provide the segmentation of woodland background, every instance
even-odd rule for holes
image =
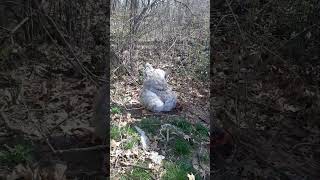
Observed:
[[[236,142],[236,150],[230,161],[222,161],[220,167],[224,170],[214,173],[216,178],[228,179],[232,177],[241,177],[245,179],[319,179],[319,173],[319,81],[320,72],[319,55],[319,14],[320,3],[316,1],[263,1],[213,1],[211,12],[211,50],[212,65],[211,80],[211,106],[213,115],[225,128],[229,129]]]
[[[90,146],[89,137],[90,122],[93,116],[92,106],[98,85],[107,83],[105,76],[110,73],[111,108],[111,120],[119,123],[128,122],[147,116],[146,112],[133,113],[134,107],[127,107],[128,103],[134,103],[142,81],[140,71],[143,63],[151,60],[156,66],[169,70],[170,80],[180,95],[181,108],[172,115],[180,117],[179,121],[169,116],[168,121],[172,121],[193,139],[199,138],[197,132],[207,132],[210,123],[214,127],[224,128],[232,137],[232,147],[222,145],[222,151],[231,150],[225,158],[220,149],[214,146],[211,167],[211,175],[217,179],[318,179],[320,166],[320,136],[319,132],[320,104],[319,94],[320,68],[319,60],[320,44],[319,20],[320,4],[315,0],[305,1],[292,0],[286,1],[263,0],[257,1],[248,0],[240,1],[217,0],[210,3],[210,12],[208,1],[194,0],[141,0],[113,1],[99,0],[80,1],[46,0],[2,0],[0,4],[0,104],[1,111],[0,130],[0,176],[24,177],[28,179],[31,174],[39,176],[49,176],[66,174],[67,178],[102,176],[100,169],[103,157],[110,156],[104,152],[83,151],[55,154],[53,149],[66,149]],[[192,172],[197,178],[208,177],[208,167],[205,159],[194,158],[186,160],[185,164],[170,164],[166,167],[175,170],[163,176],[164,178],[177,177],[183,178]],[[145,164],[132,164],[136,160],[129,155],[125,160],[127,166],[115,164],[114,168],[126,176],[122,178],[142,177],[147,179],[155,177],[154,170],[140,170]],[[200,135],[201,143],[189,146],[184,140],[171,146],[173,151],[186,146],[192,149],[191,153],[208,146],[209,138]],[[115,140],[120,133],[121,140],[130,139],[131,130],[113,132]],[[120,145],[121,152],[130,152],[124,146]],[[183,150],[171,158],[179,158]],[[216,143],[213,130],[211,142]],[[165,167],[157,169],[165,173]],[[195,166],[195,160],[201,165]]]

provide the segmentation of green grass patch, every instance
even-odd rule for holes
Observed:
[[[170,119],[170,122],[174,125],[178,127],[186,133],[190,133],[188,134],[192,133],[193,129],[193,128],[192,124],[185,119],[181,117],[177,117],[179,118],[174,118]]]
[[[120,128],[114,125],[111,126],[110,135],[111,139],[113,139],[117,141],[121,140],[121,137],[127,139],[127,140],[123,145],[124,148],[126,149],[130,149],[132,148],[139,143],[140,139],[140,137],[138,133],[132,128],[129,126],[122,127]]]
[[[135,178],[142,180],[147,180],[151,179],[151,173],[148,171],[147,170],[135,167],[134,167],[131,173],[132,180],[133,179],[137,179]]]
[[[165,169],[166,170],[164,176],[160,179],[165,180],[184,180],[188,179],[187,174],[193,173],[195,176],[197,180],[202,178],[198,175],[196,175],[196,171],[194,170],[192,166],[191,161],[185,160],[180,160],[182,161],[177,161],[177,163],[170,162],[166,162],[164,165]]]
[[[188,141],[185,140],[181,138],[177,138],[174,144],[174,151],[176,155],[189,155],[191,151],[191,146]]]
[[[128,141],[124,143],[124,148],[127,149],[131,149],[136,145],[138,144],[140,140],[140,136],[139,135],[134,129],[130,127],[126,127],[124,132],[127,137]]]
[[[114,125],[112,125],[110,129],[110,135],[111,139],[118,140],[118,142],[121,138],[121,128],[118,127]]]
[[[197,123],[196,122],[195,127],[196,134],[202,138],[208,138],[209,136],[208,131],[209,133],[209,129],[200,123]]]
[[[126,175],[122,175],[120,178],[120,180],[148,180],[152,179],[152,173],[149,171],[142,168],[137,167],[133,167]],[[145,167],[146,167],[146,165],[142,163],[139,163],[140,166]]]
[[[197,138],[200,140],[208,139],[209,138],[208,131],[209,133],[209,129],[203,125],[204,124],[197,122],[199,123],[194,124],[194,125],[189,122],[185,119],[181,117],[177,118],[173,118],[169,120],[171,124],[175,125],[177,127],[183,131],[183,132],[189,134],[187,135],[195,136],[192,138]]]
[[[154,134],[158,134],[161,127],[161,123],[159,119],[154,117],[147,117],[149,118],[144,118],[139,122],[138,127],[139,127],[145,131],[147,132],[145,133],[150,133],[156,135]]]
[[[122,112],[120,108],[116,106],[113,106],[110,110],[111,114],[121,114]]]
[[[29,145],[20,144],[16,145],[12,148],[7,150],[4,150],[0,151],[0,163],[11,167],[17,164],[22,163],[26,163],[31,161],[32,160],[32,156],[31,151],[32,153],[32,149]]]

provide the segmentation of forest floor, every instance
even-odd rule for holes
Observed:
[[[222,3],[211,11],[211,23],[215,29],[211,33],[212,76],[211,102],[214,118],[222,124],[224,128],[230,131],[236,143],[232,158],[222,163],[214,163],[220,171],[213,171],[213,179],[286,179],[290,180],[299,179],[319,179],[320,159],[320,128],[319,124],[320,112],[320,100],[319,85],[320,79],[319,50],[319,24],[317,18],[319,6],[313,2],[303,3],[299,1],[292,1],[288,3],[277,1],[262,1],[258,4],[248,1],[244,3]]]
[[[17,46],[18,47],[8,47],[1,55],[5,55],[7,62],[3,67],[1,74],[3,87],[0,91],[1,97],[1,113],[0,160],[1,164],[0,171],[0,178],[21,178],[28,179],[32,176],[51,177],[56,176],[59,180],[65,174],[68,179],[76,177],[82,177],[86,178],[103,176],[102,169],[103,160],[106,153],[106,147],[88,151],[80,149],[83,148],[97,146],[90,141],[92,129],[89,122],[93,119],[93,111],[94,97],[97,91],[96,85],[91,81],[75,71],[73,66],[65,62],[66,58],[60,55],[55,45],[44,44],[35,49]],[[58,152],[66,149],[71,150],[70,152]]]
[[[270,57],[270,59],[264,64],[248,66],[242,64],[234,68],[232,60],[221,61],[216,63],[214,69],[217,75],[213,78],[212,101],[212,107],[216,119],[220,121],[230,132],[234,137],[236,142],[236,150],[229,161],[217,168],[225,169],[216,173],[216,178],[239,177],[246,179],[301,179],[305,178],[316,179],[319,175],[320,164],[319,163],[319,137],[320,132],[319,125],[319,91],[318,86],[307,80],[305,76],[295,74],[295,66],[285,63],[279,63],[280,60],[276,57]],[[255,56],[251,56],[254,62],[260,62],[259,58]],[[304,68],[299,68],[302,72]]]
[[[175,64],[169,53],[165,55],[169,57],[163,57],[152,54],[158,50],[152,45],[145,49],[143,45],[138,45],[139,56],[133,56],[132,60],[135,64],[138,70],[138,77],[129,75],[124,75],[120,76],[115,73],[111,77],[111,125],[111,179],[161,179],[185,179],[190,176],[194,175],[197,179],[204,177],[208,178],[209,172],[209,99],[209,91],[208,82],[201,81],[195,77],[182,71],[185,67]],[[147,62],[158,68],[165,70],[169,76],[168,83],[171,85],[178,96],[178,105],[173,111],[166,113],[153,113],[145,109],[139,102],[139,93],[142,86],[143,79],[142,75],[144,64]],[[149,140],[149,149],[145,151],[142,147],[140,141],[140,136],[135,127],[137,127],[144,131]],[[160,58],[166,59],[165,61]]]
[[[90,123],[93,117],[93,111],[94,97],[97,92],[95,84],[74,70],[74,66],[65,62],[65,57],[58,55],[56,46],[45,44],[35,49],[31,49],[20,47],[8,47],[6,56],[8,60],[15,58],[15,64],[8,63],[3,69],[1,79],[6,88],[1,89],[1,95],[5,98],[1,99],[1,143],[0,153],[1,169],[0,174],[2,178],[22,177],[28,179],[31,175],[36,176],[61,176],[65,174],[67,178],[81,177],[88,178],[103,176],[101,169],[107,147],[101,147],[91,142],[92,130]],[[167,179],[177,179],[193,175],[197,178],[209,175],[209,88],[207,84],[192,76],[187,77],[182,67],[169,62],[163,63],[148,61],[154,65],[165,70],[170,70],[169,81],[178,95],[178,106],[173,112],[156,114],[147,111],[139,104],[138,97],[139,91],[142,86],[142,76],[133,77],[125,73],[117,76],[111,76],[111,127],[110,131],[111,139],[111,171],[117,177],[130,179],[134,178],[157,179],[161,176]],[[134,126],[141,128],[150,139],[150,151],[143,151],[140,142],[140,137]],[[140,52],[140,59],[150,59],[150,52],[156,51],[152,49]],[[87,57],[87,67],[91,67],[92,59],[88,56],[80,56],[83,58]],[[157,160],[163,156],[165,163],[159,165]],[[142,71],[143,62],[136,61],[140,66]],[[94,150],[83,150],[87,147],[94,147]]]

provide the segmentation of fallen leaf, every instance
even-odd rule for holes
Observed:
[[[284,110],[291,111],[292,112],[296,112],[300,110],[299,108],[295,107],[292,105],[284,104],[283,106]]]
[[[111,148],[115,148],[119,146],[121,143],[119,142],[117,142],[113,139],[111,139],[110,146],[111,144]]]
[[[191,137],[187,135],[184,135],[184,139],[188,141],[190,141]]]
[[[187,174],[188,180],[195,180],[195,175],[194,177],[193,173],[189,174]]]

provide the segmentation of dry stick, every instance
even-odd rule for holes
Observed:
[[[62,120],[56,125],[49,130],[48,130],[51,135],[57,127],[58,128],[61,124],[62,124],[68,120],[68,118],[64,118],[66,119]]]
[[[299,143],[295,145],[294,145],[291,150],[292,151],[298,148],[298,147],[305,146],[311,146],[320,147],[320,144],[310,143]]]
[[[135,110],[139,110],[144,108],[142,105],[141,107],[137,107],[129,108],[125,107],[126,110],[128,111]]]
[[[120,66],[116,67],[113,71],[112,69],[111,76],[111,78],[114,74],[115,75],[116,72],[118,72],[116,71],[120,69]]]
[[[119,163],[125,166],[129,166],[136,167],[147,170],[152,170],[152,168],[150,168],[138,165],[135,165],[123,162],[121,162]]]
[[[191,15],[195,16],[194,15],[188,5],[184,3],[177,0],[174,0],[175,2],[180,4],[187,8],[188,10],[191,14]]]
[[[56,153],[56,151],[52,145],[51,144],[48,138],[46,138],[46,142],[50,149],[53,153]]]
[[[85,151],[100,150],[108,148],[110,146],[104,145],[100,145],[88,147],[82,148],[74,148],[62,150],[55,150],[55,149],[51,144],[48,138],[46,138],[46,142],[53,153],[55,154],[60,153],[58,154],[69,152],[74,152]]]
[[[166,54],[175,44],[178,38],[177,36],[174,41],[170,47],[168,48],[164,54]]]
[[[104,145],[96,145],[98,146],[94,146],[82,148],[74,148],[62,150],[55,150],[55,153],[59,153],[62,154],[60,153],[75,152],[86,151],[99,150],[103,150],[108,148],[110,146]]]
[[[265,4],[257,13],[256,16],[259,16],[261,12],[263,12],[264,9],[275,0],[271,0]]]
[[[26,23],[29,19],[29,17],[24,18],[17,26],[15,26],[12,30],[8,30],[10,31],[10,34],[4,38],[1,42],[1,43],[5,41],[7,38],[11,37],[12,38],[13,34],[15,34],[16,31],[21,27],[22,27],[22,25]],[[14,39],[10,39],[12,40]]]
[[[23,24],[29,20],[29,17],[27,17],[23,19],[16,27],[12,29],[10,33],[11,35],[15,33]]]
[[[9,32],[12,30],[6,28],[2,26],[0,26],[0,28],[5,30]]]
[[[236,17],[228,0],[226,0],[226,2],[228,6],[228,7],[230,10],[236,23],[242,39],[243,41],[245,39],[239,24],[239,22],[238,22]]]
[[[223,18],[221,18],[216,26],[214,32],[213,30],[213,35],[215,35],[221,22],[227,17],[233,14],[228,14],[223,16],[221,17]]]

